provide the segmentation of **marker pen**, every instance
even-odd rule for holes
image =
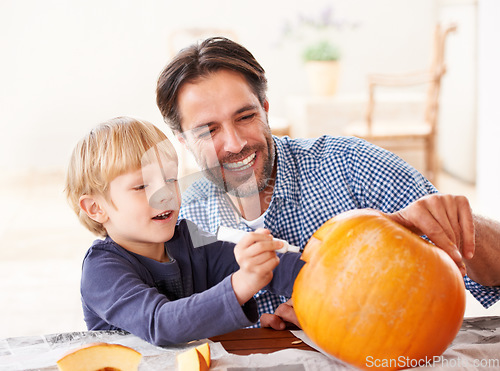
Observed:
[[[249,232],[241,230],[231,228],[223,226],[219,226],[216,234],[218,240],[227,241],[235,243],[235,244],[239,242],[243,236]],[[283,247],[275,251],[277,252],[284,253],[288,251],[293,252],[300,252],[300,248],[296,246],[290,244],[285,240],[273,238],[277,241],[281,241],[284,243]]]

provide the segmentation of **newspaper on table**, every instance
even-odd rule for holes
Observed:
[[[143,358],[139,367],[141,371],[176,370],[175,358],[177,354],[206,341],[210,343],[212,363],[211,371],[278,371],[283,370],[294,371],[355,370],[354,368],[322,352],[307,336],[303,331],[293,331],[294,335],[320,352],[296,349],[287,349],[268,354],[255,354],[244,356],[229,354],[220,343],[214,343],[207,339],[169,347],[160,347],[152,345],[131,334],[121,331],[91,331],[54,334],[38,336],[8,338],[0,340],[0,371],[33,370],[58,370],[56,363],[65,353],[85,344],[97,342],[115,343],[130,347],[141,353]],[[427,361],[412,370],[429,369],[446,371],[465,370],[500,370],[500,316],[466,318],[456,338],[443,355]],[[376,360],[372,360],[375,366]]]

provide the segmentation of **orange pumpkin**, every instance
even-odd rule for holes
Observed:
[[[296,315],[303,330],[318,346],[331,355],[362,369],[396,369],[418,366],[442,354],[455,337],[461,326],[465,308],[465,291],[463,279],[458,268],[446,253],[388,218],[380,211],[366,210],[355,210],[340,214],[326,222],[312,237],[306,246],[302,258],[306,262],[296,279],[292,296]]]

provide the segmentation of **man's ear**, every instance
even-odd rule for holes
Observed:
[[[179,142],[190,152],[193,154],[195,154],[194,153],[186,135],[184,132],[176,132],[174,133]]]
[[[183,132],[175,131],[174,133],[179,142],[183,145],[186,145],[186,141],[185,134]]]
[[[79,200],[79,205],[82,210],[93,220],[97,222],[102,224],[106,222],[108,218],[107,214],[100,204],[96,197],[88,195],[82,195]]]
[[[266,98],[264,101],[263,107],[266,113],[270,112],[269,111],[269,102]]]

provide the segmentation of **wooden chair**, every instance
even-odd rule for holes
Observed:
[[[346,135],[350,135],[362,138],[372,142],[382,142],[384,147],[390,150],[420,148],[423,143],[425,160],[425,174],[431,182],[435,182],[439,167],[437,156],[437,130],[439,107],[439,100],[441,80],[446,71],[446,66],[444,61],[445,43],[448,33],[456,31],[456,25],[451,25],[443,29],[441,25],[437,25],[435,31],[432,63],[427,70],[403,74],[392,75],[376,74],[368,76],[369,99],[367,108],[365,121],[349,124],[344,133]],[[419,121],[382,121],[374,120],[375,98],[375,87],[399,88],[418,85],[428,85],[424,116]]]

